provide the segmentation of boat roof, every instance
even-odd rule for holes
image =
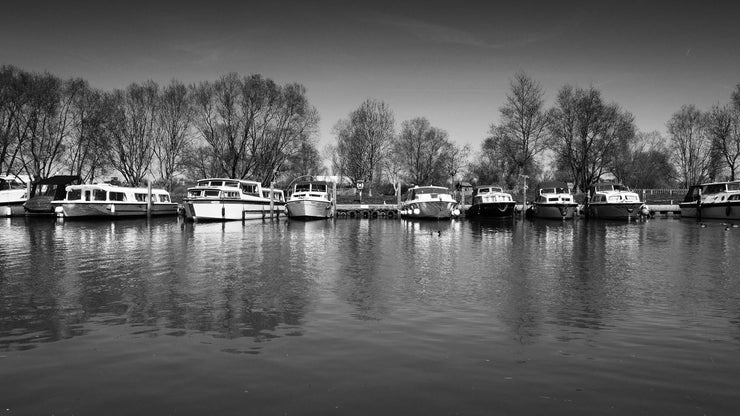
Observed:
[[[145,187],[131,187],[114,185],[107,183],[97,183],[93,184],[84,184],[70,185],[66,187],[67,190],[74,189],[99,189],[111,191],[123,191],[121,192],[129,191],[142,193],[146,193],[150,190]],[[166,190],[159,188],[151,188],[152,193],[165,193],[170,194]]]
[[[230,181],[244,183],[256,184],[260,184],[261,186],[261,182],[252,180],[244,179],[225,178],[221,177],[214,177],[212,178],[206,178],[200,179],[196,182],[209,181]]]
[[[298,185],[316,184],[319,185],[330,185],[334,184],[332,182],[322,181],[300,181],[298,182],[297,182],[293,185],[294,187]]]
[[[82,181],[81,177],[77,175],[59,175],[39,180],[36,184],[41,185],[46,185],[51,184],[58,185],[67,184],[77,180]]]
[[[568,188],[568,186],[566,182],[560,181],[544,181],[539,183],[537,187],[538,189],[547,188]]]

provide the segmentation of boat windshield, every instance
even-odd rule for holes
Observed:
[[[730,191],[740,191],[740,182],[731,182],[727,184],[727,190]]]

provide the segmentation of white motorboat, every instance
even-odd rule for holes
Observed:
[[[702,219],[717,219],[740,220],[740,181],[729,181],[725,182],[715,182],[707,183],[691,186],[684,199],[679,205],[682,217],[690,217]]]
[[[401,218],[410,219],[449,219],[460,215],[460,210],[457,202],[454,198],[451,192],[447,188],[439,186],[416,186],[408,190],[407,199],[400,204],[400,212]]]
[[[330,190],[331,183],[321,181],[305,181],[294,184],[286,204],[287,215],[292,219],[302,219],[306,220],[331,218],[332,214],[332,196]]]
[[[157,216],[177,214],[178,204],[171,201],[170,194],[164,189],[151,189],[140,187],[129,187],[112,185],[107,183],[67,185],[64,198],[60,200],[53,200],[51,203],[57,216],[65,218],[113,218]],[[151,191],[151,202],[149,199]]]
[[[206,178],[198,181],[196,186],[188,189],[184,202],[185,218],[197,221],[222,221],[260,219],[278,217],[285,210],[285,200],[283,190],[263,188],[260,182],[245,180],[222,178]]]
[[[618,183],[598,183],[591,187],[587,208],[587,215],[591,218],[618,220],[628,220],[649,214],[649,210],[637,193],[632,191],[627,187]]]

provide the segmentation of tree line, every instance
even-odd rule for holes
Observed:
[[[112,174],[121,175],[124,183],[137,186],[152,181],[171,190],[178,178],[198,178],[219,176],[250,178],[269,184],[276,176],[320,169],[321,161],[315,145],[319,114],[307,99],[305,87],[296,83],[281,85],[260,75],[240,76],[232,72],[214,81],[205,81],[187,86],[175,79],[163,87],[152,81],[134,83],[123,89],[104,91],[93,88],[83,79],[64,80],[49,73],[31,73],[8,65],[0,67],[0,172],[7,174],[25,174],[34,178],[44,178],[57,174],[79,175],[88,183]]]
[[[334,174],[349,179],[352,185],[365,181],[372,188],[417,184],[494,183],[513,189],[518,187],[523,175],[533,180],[555,179],[570,182],[582,192],[609,173],[628,186],[640,188],[683,187],[708,180],[735,179],[740,157],[740,85],[731,92],[730,101],[703,112],[692,105],[682,106],[666,123],[668,135],[637,130],[632,114],[604,98],[597,88],[565,85],[557,92],[552,107],[546,108],[544,87],[525,72],[514,74],[497,118],[472,159],[470,146],[456,144],[443,129],[421,116],[401,122],[398,133],[393,110],[382,100],[368,99],[333,126],[334,141],[320,155],[317,144],[319,114],[308,100],[305,87],[295,82],[281,85],[261,75],[226,74],[215,80],[186,85],[174,79],[163,87],[150,80],[110,91],[94,89],[83,79],[61,79],[49,73],[32,73],[8,65],[0,67],[0,174],[24,173],[38,179],[57,174],[80,175],[86,182],[119,173],[127,184],[140,185],[150,180],[170,190],[177,181],[219,176],[254,179],[266,184],[278,178],[284,185],[297,176],[326,174],[322,159],[329,160]]]

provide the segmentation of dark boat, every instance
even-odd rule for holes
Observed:
[[[511,194],[507,193],[500,187],[488,185],[474,187],[471,206],[467,209],[466,214],[469,218],[479,218],[483,219],[490,218],[505,218],[512,217],[516,203],[513,199]]]
[[[81,177],[74,175],[60,175],[40,180],[32,184],[30,196],[24,204],[25,213],[28,215],[54,215],[54,208],[51,203],[52,200],[59,200],[64,199],[66,192],[66,186],[80,184],[82,183]]]

